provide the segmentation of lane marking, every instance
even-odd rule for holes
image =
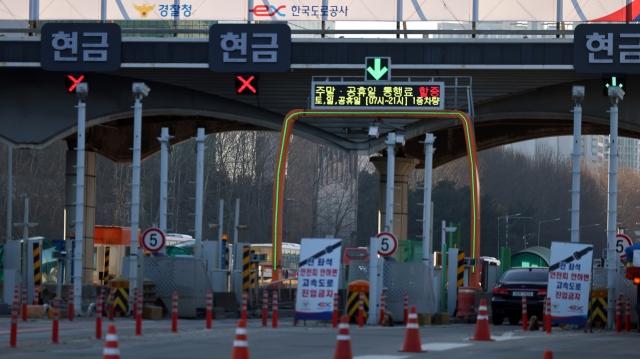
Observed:
[[[473,344],[465,343],[430,343],[428,344],[423,344],[422,347],[423,350],[432,351],[444,351],[459,348],[470,346]]]
[[[514,333],[512,332],[506,332],[501,335],[502,336],[494,337],[492,335],[492,339],[493,339],[496,341],[504,341],[508,340],[523,339],[527,337],[522,336],[514,336]]]

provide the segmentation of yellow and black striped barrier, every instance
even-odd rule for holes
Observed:
[[[369,306],[369,296],[370,286],[368,281],[362,280],[358,280],[351,283],[349,283],[347,291],[348,291],[347,298],[347,314],[351,321],[357,321],[358,316],[359,304],[359,294],[362,293],[364,294],[363,298],[364,304],[364,314],[365,322],[368,316]]]
[[[106,245],[104,253],[104,265],[103,280],[105,285],[108,284],[109,280],[109,276],[110,256],[110,247]]]
[[[607,288],[592,288],[591,295],[589,303],[590,307],[589,309],[590,313],[589,322],[591,322],[592,327],[605,327],[607,322],[607,304],[608,292]]]
[[[461,287],[464,286],[464,264],[465,252],[460,251],[458,255],[457,266],[457,287]]]
[[[250,247],[243,247],[242,258],[242,264],[243,262],[242,271],[242,285],[243,291],[248,291],[250,282]]]
[[[41,264],[40,245],[38,242],[34,242],[36,243],[33,243],[33,261],[34,283],[34,287],[37,288],[38,292],[40,292],[41,280]]]
[[[256,278],[257,276],[257,270],[256,272],[257,263],[251,263],[250,266],[250,280],[251,284],[250,285],[252,289],[255,289],[257,284]]]
[[[125,278],[119,278],[109,281],[108,288],[114,290],[114,314],[117,316],[122,316],[128,314],[129,292],[129,279]],[[109,304],[108,300],[106,304]]]

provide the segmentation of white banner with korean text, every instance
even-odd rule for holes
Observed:
[[[585,326],[587,322],[589,297],[591,280],[593,251],[593,246],[585,244],[560,242],[552,242],[551,251],[548,286],[548,295],[551,300],[551,308],[552,322]]]
[[[341,249],[342,239],[324,239],[303,238],[301,242],[300,261],[298,273],[298,281],[295,314],[296,319],[309,320],[331,320],[333,311],[334,295],[338,293],[340,277]]]
[[[0,0],[0,20],[156,20],[289,21],[299,20],[312,21],[442,21],[467,22],[473,21],[474,0],[233,0],[63,0]],[[619,22],[640,20],[640,0],[629,3],[625,0],[594,1],[590,0],[563,0],[561,14],[558,14],[557,0],[477,0],[477,21],[537,21],[546,22],[567,21],[590,22]],[[37,11],[38,19],[30,19],[31,11]],[[103,5],[106,6],[106,17],[102,16]],[[33,8],[28,8],[32,2]]]

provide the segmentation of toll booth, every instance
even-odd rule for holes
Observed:
[[[92,283],[100,285],[108,285],[110,280],[121,276],[122,258],[128,254],[131,240],[131,229],[128,227],[104,226],[95,226],[94,233],[94,255],[96,259],[96,267],[93,273]],[[140,238],[140,230],[138,236]]]

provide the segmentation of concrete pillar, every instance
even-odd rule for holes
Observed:
[[[95,215],[96,195],[96,152],[85,151],[85,184],[84,215],[83,266],[83,271],[82,282],[85,284],[93,284],[93,264]],[[75,233],[75,214],[76,192],[75,186],[76,180],[76,164],[77,156],[76,151],[68,150],[66,154],[66,185],[65,208],[65,224],[64,239],[70,239],[71,233]],[[69,278],[70,271],[67,271],[65,277]],[[69,253],[71,248],[69,246],[66,251]]]
[[[394,202],[400,205],[394,206],[394,211],[392,227],[392,231],[398,239],[407,240],[408,216],[408,176],[420,161],[417,159],[402,157],[396,157],[395,162],[394,195]],[[379,209],[380,213],[379,220],[379,233],[384,227],[384,220],[386,213],[386,191],[387,157],[371,157],[370,160],[380,175],[380,197]]]

